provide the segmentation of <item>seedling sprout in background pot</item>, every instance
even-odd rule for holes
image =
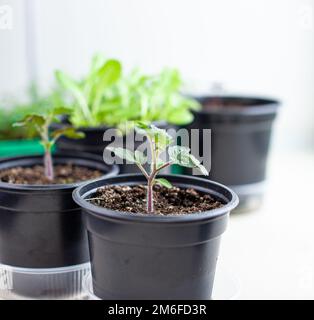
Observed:
[[[36,135],[36,131],[23,126],[14,128],[13,125],[15,122],[19,121],[29,114],[36,113],[40,110],[46,109],[55,106],[62,106],[64,105],[62,93],[59,88],[52,88],[48,94],[41,94],[38,87],[32,83],[23,95],[23,99],[15,97],[7,96],[0,97],[0,158],[5,157],[11,157],[13,156],[37,154],[42,151],[42,147]]]
[[[65,136],[72,139],[79,139],[84,137],[84,133],[78,132],[72,127],[65,127],[51,131],[49,129],[51,122],[59,122],[58,116],[69,113],[69,109],[57,107],[59,108],[52,108],[48,110],[42,114],[32,114],[28,115],[21,121],[14,124],[14,126],[19,127],[24,126],[30,129],[35,129],[41,139],[41,143],[44,149],[44,169],[45,175],[50,181],[54,181],[54,172],[52,156],[52,148],[56,142],[61,136]]]
[[[0,140],[8,140],[10,141],[26,139],[33,139],[35,132],[24,127],[13,128],[12,125],[29,114],[36,113],[40,110],[46,110],[55,106],[62,106],[64,103],[64,97],[63,97],[60,89],[54,88],[47,94],[43,95],[39,93],[39,88],[33,84],[29,86],[25,93],[26,99],[20,100],[14,97],[0,97]]]
[[[147,137],[150,149],[151,164],[149,173],[143,166],[148,161],[148,157],[144,155],[144,153],[138,150],[133,151],[119,147],[118,148],[112,147],[107,147],[107,149],[114,152],[119,157],[137,165],[147,180],[147,213],[154,213],[153,185],[157,183],[167,188],[171,188],[172,186],[170,182],[164,178],[157,179],[157,175],[161,172],[160,171],[174,164],[191,168],[198,168],[204,175],[208,175],[206,168],[202,165],[198,159],[191,154],[189,148],[175,145],[176,146],[170,146],[173,142],[173,138],[165,131],[153,125],[148,125],[142,122],[137,124],[136,130]],[[169,160],[165,162],[160,158],[161,154],[168,148]]]

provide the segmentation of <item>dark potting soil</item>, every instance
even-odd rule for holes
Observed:
[[[197,213],[221,207],[224,205],[207,194],[203,194],[193,189],[183,189],[175,187],[169,189],[156,184],[154,187],[154,213],[161,215],[178,214],[176,215],[184,214]],[[106,186],[98,189],[97,192],[88,199],[92,204],[113,210],[134,213],[147,213],[146,206],[146,193],[147,187],[143,185],[138,185],[136,186]]]
[[[64,165],[54,165],[54,171],[55,177],[53,181],[50,181],[44,174],[44,168],[42,165],[38,165],[31,167],[16,167],[0,171],[0,181],[8,183],[17,184],[36,185],[59,184],[69,184],[73,183],[97,178],[103,175],[103,173],[97,170],[94,170],[69,163]]]

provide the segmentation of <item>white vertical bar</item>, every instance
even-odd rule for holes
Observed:
[[[26,69],[28,74],[29,82],[36,85],[38,75],[37,64],[37,38],[35,20],[35,5],[34,0],[25,0],[24,3],[25,25],[25,42],[26,64]]]

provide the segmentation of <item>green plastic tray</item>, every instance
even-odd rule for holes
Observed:
[[[0,141],[0,157],[8,157],[24,155],[30,155],[43,153],[43,148],[39,141],[37,140],[14,140],[10,141]]]

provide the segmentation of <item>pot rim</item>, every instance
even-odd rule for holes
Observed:
[[[117,129],[117,126],[112,125],[112,126],[104,124],[103,124],[99,126],[93,126],[95,127],[90,126],[82,127],[83,126],[76,127],[73,125],[70,124],[72,123],[61,122],[59,123],[55,122],[51,124],[51,128],[61,128],[65,126],[71,126],[75,127],[76,130],[89,133],[89,132],[93,133],[94,132],[105,131],[109,129]],[[151,122],[157,126],[164,126],[171,125],[171,124],[164,120],[156,120],[158,121],[153,121]]]
[[[81,152],[76,155],[66,152],[58,153],[52,155],[54,160],[58,159],[61,160],[64,158],[65,160],[70,157],[76,160],[84,160],[93,162],[102,165],[109,170],[102,175],[98,178],[81,181],[69,184],[41,184],[43,185],[37,184],[30,185],[22,184],[14,184],[0,181],[0,188],[9,190],[34,191],[41,191],[39,190],[48,191],[69,190],[75,188],[79,186],[83,183],[88,183],[98,179],[108,178],[117,175],[119,172],[119,167],[116,165],[109,165],[99,160],[103,158],[96,155]],[[38,154],[34,155],[24,155],[12,157],[8,157],[0,159],[0,166],[4,163],[8,163],[12,161],[17,161],[30,160],[32,159],[37,160],[41,160],[43,156],[42,154]]]
[[[185,180],[192,180],[194,183],[186,183],[186,186],[193,187],[197,190],[212,190],[211,194],[219,194],[219,192],[214,190],[214,188],[221,189],[220,194],[222,197],[222,191],[229,194],[231,198],[223,207],[198,213],[178,215],[168,215],[166,216],[150,214],[132,213],[112,210],[94,205],[85,200],[85,197],[89,194],[93,193],[98,188],[108,184],[109,186],[108,180],[115,179],[128,181],[127,185],[135,185],[134,180],[136,181],[140,180],[145,182],[145,177],[140,174],[125,174],[105,179],[99,179],[95,181],[83,184],[75,189],[72,195],[75,202],[82,208],[88,211],[88,213],[102,219],[111,219],[128,222],[144,222],[149,223],[153,222],[168,223],[176,223],[181,222],[183,223],[196,221],[211,220],[221,217],[228,213],[238,205],[239,199],[235,192],[229,188],[217,182],[202,178],[186,175],[175,175],[171,174],[159,175],[159,177],[166,178],[170,180],[175,179],[183,180],[176,183],[174,181],[174,185],[183,185]],[[199,186],[197,189],[197,184],[207,185],[207,188]],[[124,183],[116,183],[120,185]],[[82,191],[85,193],[81,195]]]
[[[262,104],[256,105],[252,104],[244,107],[218,108],[209,109],[205,110],[203,108],[199,110],[194,112],[198,114],[205,115],[213,114],[214,115],[224,115],[229,116],[227,115],[254,116],[271,115],[275,114],[280,106],[280,101],[274,98],[262,97],[258,96],[232,95],[208,95],[204,94],[204,95],[195,96],[191,96],[200,103],[207,99],[230,99],[253,100],[258,101]]]

